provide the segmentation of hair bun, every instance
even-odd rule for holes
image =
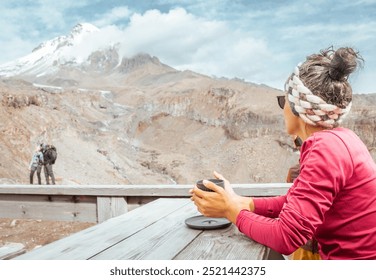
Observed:
[[[340,48],[335,51],[332,57],[329,67],[329,76],[334,80],[341,81],[346,80],[351,73],[354,72],[358,65],[358,60],[362,60],[356,51],[351,48],[345,47],[347,48]]]

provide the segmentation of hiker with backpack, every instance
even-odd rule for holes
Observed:
[[[30,184],[33,184],[33,178],[36,170],[38,179],[38,184],[41,185],[41,174],[42,166],[44,162],[44,158],[42,153],[40,147],[37,147],[34,154],[33,155],[31,161],[29,165],[30,175]]]
[[[41,144],[42,151],[44,159],[44,171],[46,180],[46,184],[49,185],[49,178],[51,177],[52,184],[55,185],[55,179],[52,166],[55,162],[57,157],[57,153],[56,149],[53,145]]]

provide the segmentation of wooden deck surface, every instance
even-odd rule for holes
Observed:
[[[11,259],[17,256],[26,252],[25,246],[23,244],[19,243],[9,243],[0,247],[0,260],[6,260]]]
[[[240,259],[264,259],[269,257],[270,249],[251,240],[239,232],[234,225],[222,230],[196,230],[188,228],[185,224],[185,219],[199,214],[194,205],[189,199],[167,198],[161,198],[149,203],[134,210],[57,241],[17,257],[16,259],[37,259],[41,260],[54,259],[94,259],[111,260],[134,259],[142,260],[149,259],[161,260],[180,259],[192,260],[203,259],[211,260]]]

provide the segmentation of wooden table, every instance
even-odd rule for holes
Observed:
[[[199,214],[193,202],[188,199],[181,199],[161,198],[129,212],[101,223],[77,233],[39,248],[17,257],[14,259],[37,259],[41,260],[54,259],[97,259],[108,260],[141,259],[168,260],[175,259],[196,260],[200,259],[215,260],[221,260],[230,259],[234,260],[245,259],[270,259],[271,249],[253,241],[238,231],[237,227],[233,225],[225,229],[213,230],[197,230],[188,228],[185,224],[185,219]]]

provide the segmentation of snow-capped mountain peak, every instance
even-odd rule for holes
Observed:
[[[60,36],[41,44],[31,52],[32,53],[16,60],[2,65],[0,65],[0,76],[31,75],[42,75],[56,71],[59,65],[80,63],[86,59],[91,54],[91,50],[87,49],[86,50],[81,48],[83,40],[90,36],[92,34],[100,31],[98,28],[91,24],[87,23],[80,23],[75,26],[67,36]]]
[[[126,45],[124,41],[117,41],[105,35],[106,30],[101,30],[90,24],[86,23],[82,23],[75,26],[68,35],[56,37],[41,44],[28,55],[6,64],[0,65],[0,77],[14,77],[38,84],[47,84],[53,86],[75,86],[82,83],[98,82],[98,78],[116,83],[117,79],[122,82],[125,76],[129,76],[133,71],[137,77],[151,73],[163,73],[176,70],[160,62],[158,58],[149,55],[141,51],[128,58],[124,55]]]
[[[71,34],[72,36],[85,34],[86,33],[91,33],[99,31],[99,29],[95,26],[89,23],[79,23],[71,30]]]
[[[40,49],[51,47],[57,49],[64,46],[65,45],[73,45],[80,42],[84,36],[90,34],[100,31],[98,28],[93,25],[89,23],[80,23],[73,27],[73,28],[68,36],[60,36],[48,41],[41,44],[36,48],[32,52],[37,51]]]

